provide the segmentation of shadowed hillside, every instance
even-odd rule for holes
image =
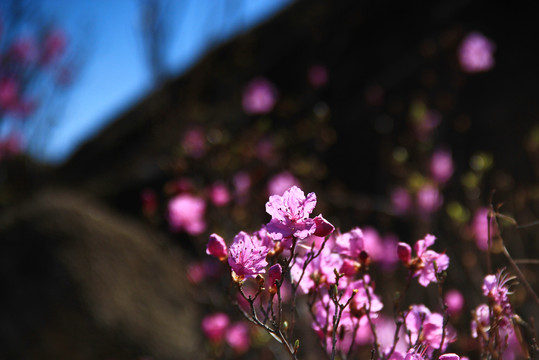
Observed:
[[[21,158],[3,166],[7,198],[0,219],[3,301],[1,321],[0,358],[21,359],[38,358],[131,359],[148,354],[156,359],[199,358],[204,347],[199,322],[205,312],[221,310],[231,299],[213,294],[204,284],[196,285],[186,280],[190,262],[204,258],[207,235],[215,231],[230,237],[241,229],[269,221],[264,209],[268,179],[285,169],[291,171],[309,191],[317,191],[321,211],[331,210],[336,225],[347,229],[357,224],[371,223],[383,231],[392,231],[407,241],[430,231],[444,232],[440,243],[455,247],[447,251],[460,267],[447,283],[477,286],[482,257],[466,258],[471,238],[464,228],[471,215],[457,224],[445,207],[430,217],[399,216],[391,207],[390,190],[401,180],[413,187],[414,174],[426,171],[420,164],[413,172],[397,159],[403,148],[410,163],[421,164],[438,144],[451,148],[456,173],[443,189],[445,198],[472,208],[488,204],[491,189],[496,189],[496,200],[522,223],[539,219],[538,189],[539,141],[533,136],[539,115],[539,65],[539,53],[534,38],[538,5],[532,1],[514,1],[510,6],[484,1],[432,1],[424,4],[393,1],[337,1],[315,0],[298,1],[267,22],[211,51],[187,73],[164,84],[120,116],[58,168],[42,169]],[[205,195],[213,181],[221,180],[232,188],[238,173],[249,173],[250,193],[228,207],[207,207],[208,226],[198,235],[169,231],[167,200],[186,190]],[[496,66],[489,73],[468,75],[459,68],[457,49],[465,34],[477,29],[497,42]],[[241,108],[244,86],[257,76],[271,80],[278,92],[278,101],[270,114],[249,115]],[[428,141],[415,141],[413,129],[416,114],[434,108],[443,120]],[[514,233],[514,256],[522,258],[539,253],[535,232]],[[306,77],[312,65],[321,65],[328,71],[327,83],[314,87]],[[201,156],[189,149],[185,136],[194,130],[203,132]],[[479,173],[474,159],[490,158],[482,153],[492,154],[494,169],[470,180],[466,176]],[[157,198],[146,209],[140,195],[149,189]],[[270,358],[280,354],[262,350],[249,358]],[[315,358],[317,347],[305,346],[305,356]],[[520,296],[522,306],[529,315],[536,311]],[[536,288],[537,280],[532,267],[525,271]],[[396,284],[395,278],[379,276],[381,284]],[[470,291],[466,300],[477,301],[480,293]],[[467,240],[455,246],[452,239],[461,236]],[[262,157],[261,143],[272,147]]]

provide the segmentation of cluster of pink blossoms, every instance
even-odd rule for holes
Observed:
[[[205,335],[212,344],[212,345],[217,346],[221,344],[225,341],[235,352],[236,354],[240,355],[246,352],[250,346],[249,329],[246,323],[240,322],[231,323],[229,317],[223,313],[216,313],[205,316],[201,323],[202,329]]]
[[[403,328],[398,347],[393,337],[376,340],[377,329],[385,331],[387,319],[380,313],[384,306],[381,299],[375,292],[375,284],[368,272],[372,259],[367,248],[377,248],[372,245],[374,236],[367,237],[359,227],[347,232],[339,231],[321,215],[311,218],[317,199],[314,193],[306,194],[296,186],[292,186],[281,195],[271,195],[266,205],[266,211],[273,218],[254,233],[239,232],[229,247],[221,236],[212,233],[208,242],[206,252],[229,266],[231,276],[239,290],[238,306],[249,320],[265,329],[286,346],[290,354],[294,356],[298,348],[287,342],[285,321],[281,317],[283,306],[282,302],[303,294],[307,300],[312,319],[312,327],[320,339],[323,348],[334,358],[335,353],[348,354],[361,345],[371,344],[375,347],[378,358],[392,360],[432,358],[435,351],[443,352],[456,338],[455,331],[448,326],[443,314],[432,312],[423,305],[413,305],[402,313]],[[426,286],[432,282],[437,282],[441,272],[448,268],[449,256],[427,249],[435,243],[434,235],[428,235],[414,245],[416,256],[412,257],[411,247],[404,243],[390,242],[395,258],[400,258],[409,269],[411,276],[418,277],[421,285]],[[456,360],[460,357],[452,354],[444,354],[439,359]]]
[[[488,304],[480,304],[474,311],[471,326],[472,337],[478,338],[483,352],[487,353],[490,351],[489,346],[502,354],[504,359],[507,358],[513,359],[515,355],[520,353],[520,346],[517,341],[513,325],[512,319],[514,315],[509,299],[510,289],[509,291],[510,282],[515,279],[502,271],[498,271],[494,276],[493,274],[485,276],[482,288],[484,294],[488,300]]]

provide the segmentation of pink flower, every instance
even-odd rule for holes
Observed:
[[[277,96],[277,92],[274,86],[266,78],[259,77],[252,80],[245,88],[243,92],[243,98],[242,103],[245,113],[249,115],[269,113],[273,108],[275,104]]]
[[[438,150],[432,154],[430,162],[430,171],[432,176],[434,180],[440,183],[444,183],[450,179],[454,171],[452,158],[450,152],[446,150]]]
[[[417,193],[417,204],[420,210],[425,213],[431,213],[439,209],[443,202],[443,197],[440,193],[437,187],[429,184],[425,184]]]
[[[314,88],[318,88],[326,84],[328,80],[328,72],[326,67],[322,65],[314,65],[309,68],[308,73],[308,78],[309,82]]]
[[[444,254],[440,254],[432,250],[428,250],[428,247],[434,244],[436,237],[427,233],[424,239],[418,240],[413,247],[416,253],[416,257],[409,260],[410,254],[410,250],[408,245],[404,243],[399,243],[397,250],[399,257],[412,272],[414,277],[419,276],[418,282],[423,286],[426,287],[432,282],[437,282],[437,278],[436,275],[447,269],[449,265],[449,257]]]
[[[367,274],[365,280],[361,279],[353,282],[348,285],[347,290],[344,297],[346,299],[352,295],[352,291],[357,291],[350,305],[350,311],[353,313],[363,313],[367,311],[372,315],[370,316],[376,317],[376,313],[380,311],[383,307],[383,304],[378,296],[374,292],[372,287],[367,283],[371,280]]]
[[[322,284],[335,284],[335,270],[340,270],[343,265],[343,259],[340,254],[332,252],[332,237],[330,237],[328,242],[322,250],[321,254],[308,264],[304,270],[305,258],[301,256],[298,256],[291,268],[290,273],[293,283],[297,284],[299,281],[299,291],[303,293],[308,293],[310,289],[313,289]],[[305,272],[302,277],[303,271]]]
[[[289,171],[284,171],[274,176],[269,180],[268,187],[268,195],[276,195],[283,196],[284,192],[293,186],[299,186],[299,180],[294,177]]]
[[[252,236],[242,231],[236,235],[232,244],[229,249],[228,262],[234,272],[233,277],[239,281],[249,277],[253,278],[260,274],[265,273],[265,268],[268,264],[266,260],[266,256],[271,249],[265,246],[262,239],[261,239],[255,234]]]
[[[223,206],[229,203],[231,197],[230,193],[225,185],[221,182],[215,182],[210,188],[210,198],[214,205],[219,206]]]
[[[467,72],[470,73],[484,72],[490,70],[494,65],[493,53],[495,49],[495,44],[483,35],[477,32],[469,33],[462,42],[459,49],[459,59],[462,69]]]
[[[206,250],[206,253],[219,259],[219,260],[223,260],[227,258],[227,247],[222,237],[214,233],[210,235]]]
[[[349,232],[342,234],[336,234],[336,251],[341,254],[347,256],[354,258],[358,258],[361,252],[365,250],[364,246],[363,237],[363,232],[358,228],[354,228]]]
[[[216,313],[207,316],[203,318],[201,326],[204,334],[210,341],[214,343],[218,343],[222,341],[225,335],[225,333],[230,321],[228,316],[223,313]]]
[[[509,299],[510,289],[509,291],[510,282],[516,278],[511,276],[510,276],[502,270],[495,275],[487,275],[484,280],[483,287],[482,285],[483,294],[488,297],[490,305],[495,308],[494,315],[496,318],[495,322],[499,323],[501,329],[506,331],[513,328],[511,319],[513,316],[513,311]]]
[[[372,259],[374,261],[380,263],[380,264],[384,270],[392,269],[397,263],[399,259],[395,251],[398,242],[395,234],[386,234],[385,236],[381,236],[375,228],[371,227],[365,227],[362,229],[363,235],[363,241],[365,250]]]
[[[447,306],[447,311],[449,315],[457,315],[461,313],[464,307],[465,301],[463,296],[460,291],[455,289],[451,289],[445,294],[444,301]]]
[[[426,344],[428,344],[430,348],[439,349],[441,344],[442,344],[442,351],[446,348],[448,344],[456,340],[456,333],[454,329],[446,325],[445,332],[445,336],[444,333],[443,324],[444,320],[442,315],[438,313],[431,313],[429,309],[421,304],[419,305],[412,305],[412,306],[405,319],[406,328],[410,333],[411,339],[411,343],[415,344],[418,338],[423,338]],[[442,335],[444,338],[444,342],[442,343]]]
[[[484,304],[481,304],[474,310],[473,315],[473,319],[471,323],[471,335],[473,338],[477,338],[479,333],[485,332],[489,330],[490,324],[490,311],[488,305]]]
[[[275,195],[270,196],[269,200],[266,204],[266,212],[272,216],[272,220],[267,225],[267,229],[270,236],[275,240],[280,240],[294,236],[299,239],[304,239],[315,232],[316,228],[315,222],[309,216],[316,205],[316,194],[310,193],[305,197],[304,192],[296,186],[294,186],[284,192],[283,196]]]
[[[249,348],[250,344],[249,331],[248,327],[245,323],[241,322],[237,322],[232,325],[227,329],[226,334],[226,340],[230,347],[238,354],[242,354],[246,352]]]
[[[391,198],[392,208],[394,212],[398,215],[402,215],[406,213],[411,209],[412,199],[409,193],[406,189],[400,187],[396,187],[398,188],[393,189],[390,196]]]
[[[169,220],[172,230],[177,231],[185,230],[188,233],[192,235],[198,235],[205,231],[206,225],[204,218],[206,204],[203,199],[189,194],[181,194],[171,199],[168,205],[169,216]]]

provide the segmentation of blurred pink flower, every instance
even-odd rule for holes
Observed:
[[[397,187],[392,190],[390,195],[392,206],[393,211],[398,215],[402,215],[408,212],[411,208],[412,200],[410,193],[406,189],[401,187]]]
[[[453,174],[454,169],[451,154],[449,151],[441,149],[434,152],[430,160],[430,172],[434,180],[440,183],[444,183],[450,179]]]
[[[248,325],[242,322],[238,322],[233,324],[227,329],[226,334],[226,340],[230,347],[238,354],[242,354],[246,352],[249,348],[250,344],[249,331]]]
[[[444,301],[447,306],[447,310],[448,314],[452,316],[459,315],[462,311],[464,307],[465,303],[464,297],[461,292],[455,289],[452,289],[447,292],[444,297]]]
[[[471,32],[465,37],[460,46],[458,55],[461,66],[464,71],[471,73],[484,72],[490,70],[494,65],[493,53],[495,49],[495,44],[479,32]]]
[[[168,205],[169,220],[172,230],[177,231],[183,230],[192,235],[198,235],[205,231],[206,227],[206,223],[204,219],[206,205],[203,199],[189,194],[181,194],[171,199]]]
[[[271,178],[268,183],[268,195],[277,195],[282,196],[286,190],[290,188],[295,185],[299,187],[301,186],[298,179],[294,177],[289,171],[284,171],[276,175]]]
[[[419,189],[416,195],[417,197],[416,199],[419,210],[424,213],[431,213],[439,209],[443,202],[443,197],[436,186],[430,184],[426,184]]]
[[[318,88],[326,84],[328,80],[328,72],[326,67],[322,65],[314,65],[309,68],[308,73],[308,78],[309,82],[314,88]]]
[[[0,109],[8,110],[9,109],[16,104],[18,96],[19,87],[18,83],[15,79],[10,77],[0,79]]]
[[[251,186],[251,180],[250,176],[247,172],[243,171],[239,171],[241,172],[236,173],[233,178],[233,182],[235,189],[235,195],[240,199],[246,196],[247,196]]]
[[[396,265],[399,259],[396,252],[398,240],[394,234],[388,234],[382,237],[374,227],[365,227],[362,229],[363,233],[363,239],[365,250],[372,259],[374,261],[378,262],[385,269],[391,268]]]
[[[57,60],[64,53],[67,46],[68,41],[65,32],[60,29],[56,28],[51,31],[46,35],[43,46],[41,57],[41,62],[44,64],[49,64]]]
[[[230,322],[229,318],[226,314],[222,313],[216,313],[204,317],[201,324],[204,335],[213,343],[219,343],[224,339],[225,333]]]
[[[11,45],[10,49],[8,50],[10,55],[19,63],[23,65],[35,62],[38,57],[38,50],[36,42],[34,38],[29,36],[22,36],[24,37],[17,38]]]
[[[229,191],[225,184],[221,182],[215,182],[210,188],[209,196],[214,205],[219,206],[223,206],[229,203],[230,202],[231,196]]]
[[[358,258],[361,252],[365,250],[362,230],[359,228],[355,228],[350,231],[346,233],[336,235],[336,244],[335,249],[339,254],[351,257],[352,258]]]
[[[423,338],[425,343],[429,345],[430,349],[439,349],[441,344],[441,351],[445,350],[449,343],[456,341],[456,331],[451,327],[447,325],[444,331],[444,322],[443,315],[436,313],[432,313],[427,307],[422,304],[419,305],[412,305],[410,310],[407,314],[405,319],[406,329],[410,334],[411,343],[415,344],[418,338]],[[442,345],[442,336],[444,340]]]
[[[243,92],[243,98],[242,103],[245,113],[249,115],[269,113],[273,108],[275,104],[277,96],[277,92],[273,84],[263,77],[257,77],[250,82],[245,88]]]

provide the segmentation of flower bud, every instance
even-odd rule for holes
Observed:
[[[216,257],[222,261],[226,260],[227,256],[227,247],[225,243],[223,238],[218,235],[214,233],[210,235],[206,251],[207,254]]]
[[[411,249],[410,245],[407,244],[399,241],[397,249],[397,254],[400,260],[406,265],[410,264],[411,256]]]
[[[325,219],[323,218],[321,214],[314,218],[315,226],[315,230],[314,234],[315,236],[324,237],[330,234],[334,231],[335,227]]]
[[[269,283],[269,290],[271,294],[275,294],[277,291],[276,281],[280,281],[282,278],[282,268],[280,264],[275,264],[270,267],[268,271]]]

